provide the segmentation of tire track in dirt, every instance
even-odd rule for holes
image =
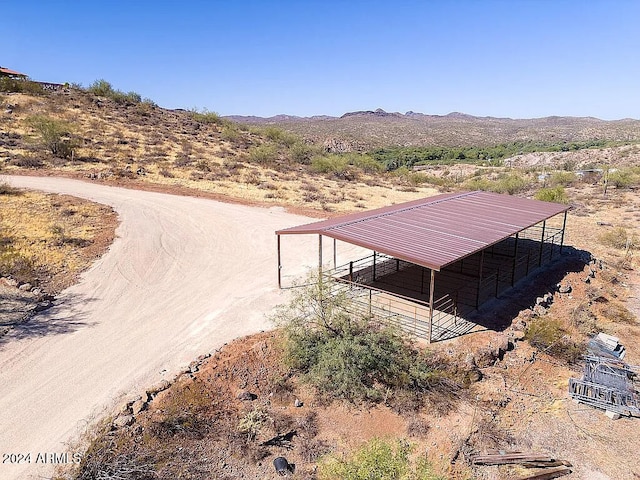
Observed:
[[[107,253],[82,275],[79,283],[62,292],[53,308],[41,314],[46,321],[68,327],[66,333],[53,333],[7,342],[0,349],[0,449],[2,453],[31,454],[32,464],[0,464],[0,478],[10,480],[46,474],[50,466],[33,464],[35,454],[46,452],[67,453],[65,442],[81,432],[86,423],[114,407],[122,395],[139,392],[162,378],[169,378],[199,354],[209,352],[234,338],[271,327],[265,316],[277,304],[286,300],[288,293],[277,290],[275,230],[313,220],[284,212],[281,208],[262,208],[216,202],[211,200],[118,188],[62,178],[40,177],[0,177],[14,186],[73,195],[109,205],[118,212],[121,223],[116,231],[117,237]],[[286,238],[283,253],[288,274],[301,274],[317,260],[317,239],[301,236]]]

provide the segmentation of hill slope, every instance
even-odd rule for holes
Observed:
[[[456,112],[445,115],[428,115],[414,112],[400,113],[390,113],[378,109],[374,111],[349,112],[339,117],[318,116],[310,117],[298,117],[283,115],[268,118],[232,116],[226,118],[252,125],[275,125],[301,135],[315,142],[342,142],[352,150],[365,150],[393,145],[406,146],[485,146],[519,141],[558,142],[586,141],[595,139],[626,142],[640,140],[640,120],[629,119],[606,121],[590,117],[566,117],[556,116],[532,119],[520,119],[485,117],[477,117]]]

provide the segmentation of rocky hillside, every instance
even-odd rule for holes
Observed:
[[[549,143],[597,140],[628,142],[640,140],[640,120],[628,119],[606,121],[590,117],[566,117],[556,116],[532,119],[520,119],[485,117],[478,117],[456,112],[445,115],[431,115],[409,111],[403,114],[396,112],[390,113],[378,108],[374,111],[349,112],[339,117],[320,116],[308,117],[299,117],[283,115],[268,118],[233,116],[227,118],[250,125],[275,125],[314,141],[338,146],[345,151],[359,151],[391,146],[485,146],[503,143],[536,141]]]

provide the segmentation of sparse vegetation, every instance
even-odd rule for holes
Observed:
[[[531,321],[526,332],[526,338],[532,346],[550,355],[570,363],[576,363],[582,356],[585,350],[585,346],[577,343],[571,339],[559,320],[546,317],[538,317]]]
[[[92,83],[87,89],[88,92],[98,96],[109,98],[120,104],[138,104],[143,101],[141,95],[136,92],[131,91],[126,93],[113,87],[109,82],[103,79],[99,79]],[[145,102],[149,104],[153,104],[152,100],[146,99]]]
[[[638,237],[635,232],[631,232],[626,228],[621,226],[610,229],[603,233],[598,238],[600,243],[606,246],[622,250],[623,249],[634,250],[638,248]]]
[[[0,275],[10,275],[18,281],[44,286],[49,290],[55,291],[67,286],[74,280],[74,276],[89,265],[95,259],[95,254],[105,247],[104,242],[111,228],[111,236],[116,222],[115,215],[110,208],[68,197],[24,191],[20,194],[2,195],[2,213],[0,217]]]
[[[0,79],[0,92],[13,93],[23,93],[31,95],[44,95],[46,92],[40,84],[26,79],[16,79],[3,76]]]
[[[216,112],[210,111],[205,108],[200,110],[196,108],[194,108],[189,111],[190,116],[196,121],[200,123],[207,124],[213,124],[222,126],[227,124],[229,122],[224,119]]]
[[[301,374],[303,379],[314,387],[321,396],[328,399],[343,399],[354,402],[378,402],[384,399],[392,403],[390,392],[404,391],[406,396],[411,396],[418,401],[426,396],[430,390],[438,390],[442,394],[448,391],[450,398],[459,387],[455,382],[447,378],[443,364],[439,369],[428,358],[428,354],[418,350],[407,341],[399,331],[375,322],[365,317],[350,313],[349,301],[344,294],[334,295],[331,291],[331,282],[317,276],[308,281],[309,286],[298,290],[289,306],[281,308],[275,318],[276,322],[284,326],[286,334],[285,350],[285,361],[290,368]]]
[[[561,203],[565,204],[568,203],[568,198],[566,194],[565,189],[561,185],[557,185],[559,186],[548,188],[543,188],[536,192],[535,197],[538,200],[550,202]]]
[[[44,115],[35,115],[28,118],[26,122],[35,132],[40,143],[43,147],[56,157],[66,159],[71,157],[78,144],[72,137],[73,128],[69,123]]]
[[[346,459],[330,456],[321,462],[318,471],[318,479],[323,480],[443,480],[445,478],[435,474],[427,459],[421,457],[415,462],[411,461],[410,456],[413,450],[411,445],[402,441],[395,442],[378,439],[373,439],[356,451]]]

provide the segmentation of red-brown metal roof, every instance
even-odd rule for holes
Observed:
[[[445,194],[294,227],[277,231],[276,235],[289,234],[320,234],[433,269],[438,270],[536,224],[565,211],[570,207],[564,205],[480,191]]]
[[[27,77],[27,75],[16,71],[14,71],[4,67],[0,67],[0,73],[2,73],[8,75],[18,76]]]

